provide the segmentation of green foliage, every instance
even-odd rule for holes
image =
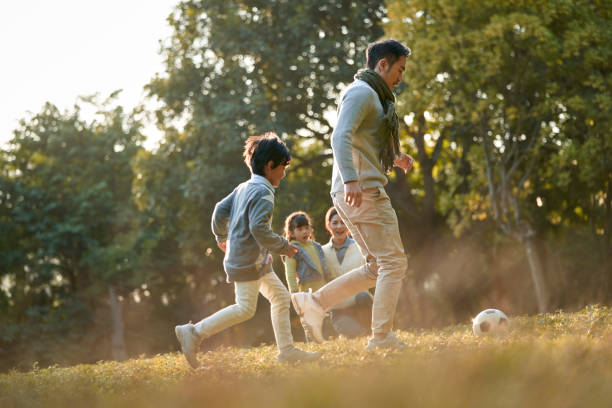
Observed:
[[[72,347],[76,347],[97,308],[100,296],[105,296],[108,283],[117,284],[125,290],[133,286],[132,277],[137,256],[134,250],[136,209],[132,199],[132,159],[138,150],[141,139],[140,124],[132,114],[126,115],[120,107],[109,109],[110,100],[98,106],[100,119],[89,123],[82,121],[78,105],[72,112],[61,112],[51,104],[46,104],[41,112],[21,123],[2,158],[2,192],[0,226],[3,231],[0,247],[0,277],[6,284],[3,288],[4,301],[0,317],[3,326],[1,344],[20,358],[48,361],[65,360],[75,350],[69,348],[52,358],[56,347],[64,348],[67,335]],[[36,345],[30,340],[42,338]]]
[[[174,118],[185,110],[196,131],[212,131],[226,129],[224,133],[215,132],[217,142],[226,145],[232,131],[248,135],[271,131],[292,136],[300,135],[324,140],[329,136],[330,126],[323,114],[330,108],[334,109],[335,98],[342,84],[350,82],[355,71],[364,62],[363,51],[368,42],[382,35],[380,24],[384,11],[382,1],[371,1],[358,3],[341,0],[326,0],[295,3],[270,1],[187,1],[180,4],[168,20],[174,29],[174,34],[162,51],[167,59],[167,76],[155,78],[149,86],[151,93],[164,101],[166,106],[159,112],[160,118]]]
[[[67,367],[34,368],[28,372],[16,372],[0,375],[0,402],[7,407],[40,405],[61,406],[66,403],[91,404],[98,406],[213,406],[236,407],[244,406],[353,407],[370,406],[374,403],[381,406],[458,407],[514,406],[533,407],[574,406],[605,407],[612,395],[609,383],[612,378],[612,355],[610,345],[612,314],[606,307],[591,306],[574,313],[558,312],[544,315],[511,317],[511,334],[503,339],[473,337],[469,325],[464,324],[439,330],[399,332],[399,336],[408,344],[408,349],[398,352],[377,351],[368,353],[364,349],[364,339],[338,339],[320,344],[299,345],[309,350],[319,350],[324,354],[320,362],[303,365],[282,365],[275,360],[276,348],[269,346],[248,349],[220,348],[212,352],[200,353],[201,369],[193,372],[179,353],[162,354],[149,358],[140,357],[123,363],[109,362]]]
[[[537,250],[534,255],[550,255],[546,261],[551,267],[547,277],[558,289],[567,276],[560,278],[556,258],[563,253],[564,242],[585,223],[592,227],[588,241],[594,243],[598,254],[609,250],[611,217],[609,201],[611,180],[609,114],[611,74],[610,54],[612,2],[523,1],[445,1],[395,0],[388,2],[389,16],[386,33],[406,42],[413,50],[405,76],[408,88],[400,95],[400,103],[414,116],[414,123],[408,127],[418,141],[418,132],[424,128],[430,133],[429,149],[438,148],[441,141],[445,143],[437,167],[438,199],[437,208],[457,236],[466,236],[495,224],[500,232],[527,242],[533,239],[547,239],[547,251]],[[609,281],[610,262],[590,262],[586,250],[579,258],[583,271],[595,272],[600,282]],[[599,289],[587,284],[584,288],[591,294]],[[576,267],[574,278],[586,282]],[[423,114],[425,125],[417,122]],[[568,257],[561,262],[574,263]]]

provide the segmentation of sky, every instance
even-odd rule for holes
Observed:
[[[36,0],[12,1],[0,1],[0,147],[13,137],[12,131],[18,126],[18,120],[39,112],[46,101],[51,102],[61,110],[72,109],[78,96],[99,93],[103,99],[118,89],[123,89],[118,102],[128,110],[144,100],[143,86],[158,72],[163,72],[163,60],[159,52],[159,41],[172,35],[166,19],[180,0],[77,0]],[[160,137],[151,126],[144,130],[149,137],[145,146],[153,148]]]

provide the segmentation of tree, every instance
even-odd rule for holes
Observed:
[[[389,3],[389,32],[403,39],[414,48],[415,63],[408,66],[407,79],[409,85],[408,102],[421,98],[427,101],[425,107],[415,111],[416,118],[425,108],[437,130],[437,142],[447,136],[459,158],[455,173],[466,177],[451,177],[451,201],[460,217],[449,218],[458,232],[473,220],[491,217],[502,232],[515,238],[523,244],[530,269],[540,312],[547,310],[549,300],[539,252],[535,244],[541,201],[541,175],[559,170],[556,156],[575,144],[583,145],[584,138],[575,132],[576,123],[591,123],[597,115],[598,125],[607,126],[610,120],[593,112],[609,107],[610,51],[603,48],[610,40],[610,2],[588,2],[530,1],[440,2],[395,0]],[[606,145],[601,128],[580,126],[581,130],[598,139],[592,143],[602,148]],[[597,171],[609,185],[609,168],[602,166]],[[600,186],[592,194],[605,195]],[[585,72],[584,63],[595,71]]]
[[[326,183],[331,175],[329,139],[331,132],[330,115],[339,92],[364,62],[363,51],[368,43],[382,35],[383,1],[361,2],[332,0],[299,2],[214,0],[210,1],[186,1],[179,4],[168,20],[175,31],[162,47],[167,71],[153,79],[147,87],[151,95],[163,103],[156,113],[160,125],[166,132],[165,140],[157,151],[139,162],[143,180],[139,180],[140,205],[149,218],[147,234],[151,255],[147,263],[156,271],[156,280],[171,300],[178,319],[184,319],[191,314],[194,318],[223,306],[232,299],[231,288],[225,292],[218,284],[225,279],[221,264],[221,257],[210,231],[210,219],[214,204],[250,175],[241,159],[244,140],[251,135],[273,130],[287,141],[293,157],[288,176],[292,183],[283,183],[280,189],[274,228],[278,231],[284,216],[301,204],[306,211],[323,212],[331,203]],[[290,196],[297,201],[283,201]]]
[[[80,331],[89,326],[103,296],[108,300],[112,350],[114,358],[121,359],[126,357],[121,308],[118,296],[126,294],[134,284],[132,277],[137,259],[134,251],[136,210],[132,198],[133,175],[131,161],[138,150],[141,139],[140,124],[133,114],[126,115],[121,107],[108,109],[111,98],[98,106],[98,120],[87,122],[81,119],[80,107],[63,113],[50,103],[29,120],[22,120],[2,158],[1,228],[8,233],[1,241],[10,240],[11,245],[0,245],[0,260],[3,279],[9,279],[9,320],[2,341],[12,347],[27,349],[32,344],[26,339],[39,336],[43,330],[52,335],[45,339],[51,345],[67,334],[76,342]],[[41,355],[31,357],[45,361],[54,350],[41,351]],[[75,351],[66,347],[62,360]]]
[[[169,20],[174,29],[174,35],[162,50],[167,62],[167,77],[156,77],[149,86],[150,92],[165,102],[165,107],[158,116],[172,119],[185,112],[193,124],[201,124],[193,130],[214,129],[225,124],[233,126],[233,130],[249,134],[273,131],[293,137],[298,136],[324,141],[328,140],[331,127],[324,113],[335,106],[335,99],[343,85],[351,81],[354,73],[364,62],[362,52],[368,43],[383,34],[380,23],[384,13],[383,3],[379,1],[360,2],[331,0],[293,4],[289,2],[265,1],[188,1],[181,3]]]

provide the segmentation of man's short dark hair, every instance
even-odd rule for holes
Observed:
[[[374,70],[379,61],[385,58],[391,67],[401,56],[410,56],[411,50],[398,41],[391,39],[386,40],[382,40],[369,44],[366,53],[366,65],[368,69]]]
[[[259,175],[264,176],[264,166],[270,161],[274,162],[272,168],[276,168],[280,164],[286,165],[291,160],[291,156],[287,147],[281,139],[273,132],[268,132],[262,135],[249,137],[246,141],[243,155],[245,163],[252,173]]]

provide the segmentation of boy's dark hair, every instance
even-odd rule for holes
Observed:
[[[285,238],[290,241],[296,238],[292,235],[292,231],[303,226],[312,226],[311,220],[308,214],[302,211],[297,211],[290,214],[285,220],[284,233]],[[311,239],[315,239],[314,238],[311,234]]]
[[[382,40],[369,44],[366,53],[366,65],[368,69],[374,70],[378,62],[385,58],[391,67],[401,56],[410,56],[411,50],[398,41],[391,39],[386,40]]]
[[[264,166],[270,161],[274,162],[272,168],[276,168],[279,164],[287,165],[292,158],[287,147],[281,139],[273,132],[268,132],[262,135],[249,137],[246,141],[243,155],[245,163],[253,174],[264,176]]]

